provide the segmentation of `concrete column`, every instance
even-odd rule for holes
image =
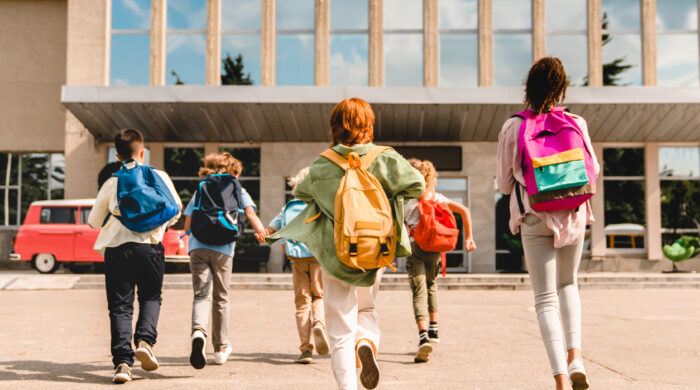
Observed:
[[[67,11],[66,85],[108,85],[109,39],[111,4],[110,0],[68,0]],[[66,162],[65,187],[65,199],[87,198],[96,196],[96,187],[85,183],[93,183],[100,171],[107,161],[107,144],[100,144],[70,112],[66,112],[65,121],[65,139],[64,146]]]
[[[438,25],[438,0],[424,0],[424,48],[423,52],[424,60],[424,86],[429,87],[437,87],[439,74],[439,48]]]
[[[472,142],[470,143],[462,143],[462,172],[468,179],[468,206],[471,213],[474,239],[478,249],[471,253],[471,273],[492,273],[496,271],[496,254],[495,205],[494,201],[495,187],[496,165],[493,163],[497,152],[497,142]]]
[[[212,85],[216,86],[221,84],[221,0],[207,0],[207,20],[206,53],[206,85]]]
[[[592,209],[595,220],[591,226],[590,239],[590,248],[592,260],[596,261],[604,259],[606,252],[605,217],[605,203],[604,184],[603,161],[603,143],[594,143],[593,147],[599,163],[601,167],[601,171],[596,181],[596,193],[591,201]]]
[[[315,5],[315,86],[325,86],[329,85],[329,68],[330,46],[330,0],[316,0]]]
[[[264,86],[275,86],[276,48],[276,19],[275,0],[262,0],[261,30],[261,84]]]
[[[545,0],[532,0],[532,52],[533,62],[545,56],[546,56],[546,11]]]
[[[369,86],[384,86],[384,72],[383,49],[383,0],[369,0]]]
[[[601,0],[587,0],[588,42],[588,70],[589,86],[603,86],[602,60],[602,19]]]
[[[146,139],[146,145],[149,149],[150,157],[149,165],[151,165],[159,169],[163,170],[165,169],[164,162],[164,144],[160,142],[149,142]]]
[[[646,211],[647,255],[648,260],[653,261],[662,260],[661,221],[660,186],[659,163],[659,143],[645,143],[645,194],[646,201],[645,205]]]
[[[493,86],[494,79],[493,70],[493,40],[492,17],[492,0],[478,0],[478,31],[479,77],[479,86],[486,87]]]
[[[165,85],[166,77],[165,73],[166,67],[166,41],[167,19],[167,0],[151,0],[151,25],[150,48],[150,84],[158,86]]]
[[[657,61],[656,38],[656,0],[641,0],[641,18],[642,40],[642,67],[643,85],[648,86],[657,86]]]

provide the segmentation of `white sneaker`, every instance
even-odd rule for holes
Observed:
[[[589,388],[589,384],[587,380],[586,372],[582,362],[578,359],[574,359],[568,366],[568,370],[569,376],[572,382],[572,386],[574,390],[585,390]]]
[[[191,338],[192,342],[192,346],[190,358],[190,364],[196,369],[201,369],[205,367],[206,363],[206,354],[205,350],[206,346],[206,337],[204,333],[200,330],[195,330],[193,333]]]
[[[373,350],[369,342],[363,340],[359,342],[356,352],[361,365],[360,381],[366,389],[373,389],[377,387],[380,377],[379,369],[375,358]]]
[[[312,333],[314,337],[314,341],[316,352],[320,355],[328,355],[330,352],[328,339],[326,334],[325,327],[321,322],[317,321],[314,325],[312,329]]]
[[[229,343],[223,351],[219,351],[215,352],[215,356],[214,358],[215,364],[220,365],[224,364],[225,363],[232,352],[232,347],[230,343]]]

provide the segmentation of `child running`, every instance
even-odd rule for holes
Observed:
[[[242,163],[227,152],[205,155],[199,175],[202,179],[197,190],[185,209],[185,230],[190,231],[189,243],[190,265],[194,294],[191,335],[192,346],[190,358],[190,364],[197,369],[202,369],[206,364],[206,339],[211,333],[214,350],[214,363],[220,365],[225,363],[233,350],[228,335],[229,307],[228,294],[236,242],[242,233],[244,223],[243,212],[257,233],[264,232],[264,226],[256,214],[256,207],[250,196],[237,180],[242,171]],[[208,323],[211,308],[213,325],[209,334]]]
[[[115,368],[114,383],[125,383],[132,380],[132,368],[135,356],[141,363],[141,367],[147,371],[155,371],[159,365],[152,348],[156,344],[157,325],[161,304],[161,293],[164,271],[164,249],[161,243],[167,227],[177,223],[182,206],[180,199],[169,177],[165,172],[144,166],[144,138],[138,130],[125,129],[118,132],[115,138],[115,146],[118,158],[124,165],[102,185],[88,219],[90,227],[101,230],[93,248],[104,256],[105,282],[110,320],[112,360]],[[139,311],[134,340],[137,350],[132,349],[132,322],[135,287],[138,288]],[[160,204],[163,208],[149,207]]]
[[[432,344],[440,341],[438,335],[438,301],[437,292],[438,288],[436,280],[439,271],[442,254],[421,249],[421,247],[430,248],[430,243],[416,242],[416,234],[411,235],[411,249],[412,253],[407,259],[406,266],[413,297],[413,309],[419,333],[419,349],[414,359],[416,363],[427,362],[432,351]],[[459,232],[449,211],[459,214],[463,222],[465,237],[465,250],[469,252],[476,249],[472,234],[472,225],[470,213],[468,208],[449,199],[436,191],[438,174],[432,162],[427,160],[409,159],[409,163],[424,176],[426,184],[426,188],[420,199],[411,199],[404,207],[404,220],[410,231],[414,232],[417,227],[422,224],[435,226],[440,204],[446,206],[452,226],[445,227],[453,231],[454,240],[455,244]],[[421,209],[426,210],[425,216],[421,214]],[[425,218],[434,218],[427,222]]]
[[[376,309],[376,298],[384,268],[364,268],[348,265],[348,260],[356,265],[365,253],[381,254],[379,260],[391,261],[394,256],[410,256],[408,237],[403,220],[403,203],[405,199],[418,198],[424,189],[424,179],[403,157],[393,150],[372,144],[375,115],[369,103],[359,98],[342,100],[333,110],[330,119],[331,147],[312,163],[307,177],[296,185],[295,197],[309,204],[301,214],[286,226],[269,237],[270,241],[283,238],[302,241],[318,261],[323,269],[324,301],[327,331],[331,346],[332,368],[338,387],[345,390],[357,390],[356,364],[361,367],[360,381],[365,388],[375,389],[379,382],[379,369],[376,361],[380,338],[379,319]],[[383,214],[388,221],[359,220],[347,229],[354,231],[360,229],[375,235],[352,236],[340,249],[343,261],[336,250],[338,238],[335,224],[341,217],[345,219],[357,216],[378,215],[375,208],[349,209],[342,199],[337,203],[336,195],[341,185],[346,183],[351,171],[357,181],[361,175],[363,185],[378,186],[383,193],[377,194],[375,200],[381,204]],[[379,236],[383,229],[393,232],[391,236]],[[371,237],[375,242],[370,246],[363,246]],[[337,231],[343,239],[347,238],[342,231]],[[368,171],[376,181],[371,180]],[[358,195],[347,193],[350,197]]]
[[[314,346],[311,342],[311,336],[313,332],[316,351],[319,355],[326,355],[330,352],[326,335],[323,302],[323,287],[321,266],[302,243],[284,239],[285,254],[291,262],[294,289],[295,293],[296,320],[299,336],[301,342],[300,346],[301,354],[296,361],[302,364],[312,363],[312,353]],[[271,234],[285,226],[292,220],[306,207],[306,203],[297,199],[292,199],[284,206],[282,210],[270,223],[265,234]],[[306,167],[288,181],[289,186],[294,189],[308,174],[310,168]],[[256,235],[260,243],[264,242],[264,236]]]

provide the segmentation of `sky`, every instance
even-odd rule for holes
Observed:
[[[657,35],[659,86],[699,85],[698,67],[697,0],[664,0],[657,2],[657,28],[667,33]],[[477,0],[439,0],[439,85],[443,87],[465,87],[478,85]],[[384,40],[385,84],[389,86],[422,86],[423,75],[422,0],[384,0]],[[332,85],[368,85],[368,2],[361,0],[330,0],[330,81]],[[314,0],[277,0],[276,78],[279,85],[312,85],[314,81]],[[111,85],[148,85],[150,0],[113,0],[112,38]],[[177,80],[170,72],[175,71],[186,84],[205,84],[206,0],[168,0],[168,36],[166,42],[166,80],[169,85]],[[531,63],[531,9],[529,0],[493,0],[494,29],[494,79],[497,86],[513,86],[522,84]],[[581,85],[587,73],[586,0],[547,0],[547,54],[561,57],[573,85]],[[222,0],[222,56],[243,54],[245,71],[250,73],[255,84],[260,84],[260,23],[262,0]],[[602,0],[602,9],[608,16],[614,39],[603,48],[603,63],[622,58],[634,67],[623,74],[622,84],[641,85],[640,0]],[[137,30],[138,34],[118,34],[124,30]]]

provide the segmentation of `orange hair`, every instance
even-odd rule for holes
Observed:
[[[343,100],[334,107],[330,117],[330,126],[331,146],[342,144],[348,146],[352,146],[356,144],[365,144],[373,141],[373,127],[375,120],[375,115],[369,103],[362,99],[356,97]]]
[[[199,177],[204,177],[212,174],[221,173],[227,173],[238,178],[242,171],[242,163],[227,152],[221,153],[212,153],[207,155],[202,159],[204,166],[199,169]]]

